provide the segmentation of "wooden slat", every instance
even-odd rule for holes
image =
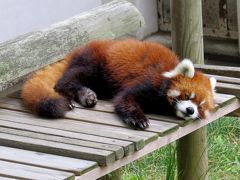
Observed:
[[[81,109],[75,108],[75,109],[71,111],[66,113],[65,117],[69,119],[79,120],[81,121],[93,123],[103,124],[107,125],[120,127],[124,127],[128,128],[128,126],[124,123],[122,121],[116,114],[112,113],[101,112],[89,110],[90,109]],[[159,134],[160,135],[166,134],[167,133],[178,128],[178,125],[174,123],[163,122],[159,121],[151,120],[150,118],[150,127],[145,130],[149,132],[154,132]],[[18,103],[19,104],[15,107],[22,111],[26,111],[26,109],[22,107],[22,105]],[[12,108],[14,106],[12,106],[8,108]],[[3,104],[2,107],[4,106]]]
[[[228,26],[228,30],[232,30],[233,32],[233,30],[237,32],[238,31],[237,20],[237,0],[226,0],[227,2],[227,10],[228,22],[227,20]]]
[[[40,167],[48,169],[52,169],[61,171],[65,171],[73,173],[76,175],[80,175],[89,171],[98,166],[96,162],[77,159],[66,157],[54,155],[43,153],[38,152],[19,149],[1,146],[0,147],[0,160],[5,161],[13,162],[32,166]]]
[[[240,68],[238,67],[221,66],[211,65],[205,65],[195,64],[194,66],[198,69],[204,72],[205,73],[209,74],[213,74],[214,76],[214,74],[222,76],[226,76],[240,78]]]
[[[146,114],[147,117],[154,120],[159,120],[164,121],[181,125],[183,125],[187,123],[188,122],[175,117],[168,117],[160,115],[152,114]],[[99,100],[95,107],[87,109],[90,110],[94,110],[96,111],[105,112],[114,113],[114,109],[113,104],[109,101]],[[2,98],[2,101],[0,98],[0,102],[7,103],[13,102],[10,104],[19,104],[19,105],[18,109],[22,109],[24,112],[25,110],[22,106],[20,102],[14,102],[19,100],[6,98]],[[17,92],[13,93],[9,95],[9,97],[14,98],[20,99],[20,91]],[[73,104],[75,107],[76,108],[86,109],[86,108],[75,102],[73,102]],[[1,103],[0,105],[1,107]]]
[[[96,123],[109,125],[113,126],[128,127],[116,114],[110,113],[101,112],[93,111],[85,109],[74,109],[74,110],[67,113],[66,114],[66,118],[74,119],[76,120],[80,120],[88,122]],[[178,126],[177,124],[165,122],[158,121],[152,120],[150,118],[150,125],[146,130],[146,131],[158,133],[161,135],[166,133],[177,128]]]
[[[0,127],[0,132],[4,133],[17,135],[20,136],[29,137],[35,139],[39,139],[55,142],[66,144],[76,145],[81,148],[82,147],[86,147],[92,149],[97,149],[111,151],[115,153],[116,159],[121,159],[124,155],[124,151],[122,147],[121,146],[104,144],[103,143],[99,143],[88,141],[84,141],[82,140],[65,137],[58,136],[46,134],[33,132],[31,131],[22,130],[9,128],[10,127]]]
[[[224,106],[224,103],[233,100],[231,99],[235,99],[235,96],[234,95],[224,94],[219,93],[215,93],[215,97],[214,102],[219,105],[222,106]]]
[[[239,31],[240,23],[240,0],[237,0],[237,12],[238,26],[238,43],[239,55],[240,53],[240,29]]]
[[[87,160],[95,161],[99,163],[99,165],[106,165],[111,163],[115,161],[115,155],[113,152],[104,150],[89,148],[77,146],[76,145],[64,144],[50,141],[37,139],[26,137],[10,134],[4,133],[0,133],[0,137],[1,145],[6,146],[30,150],[59,155]]]
[[[229,83],[236,84],[240,84],[240,78],[235,78],[231,77],[221,76],[216,75],[206,74],[206,76],[211,77],[217,78],[215,79],[219,82]]]
[[[8,177],[12,178],[23,179],[40,179],[38,180],[47,179],[69,179],[74,179],[74,175],[72,173],[59,171],[55,170],[48,169],[37,167],[26,165],[9,162],[4,161],[0,161],[0,176]]]
[[[27,121],[27,124],[22,122],[26,119],[22,118],[14,118],[14,121],[8,119],[8,118],[4,118],[4,121],[2,117],[1,116],[0,119],[0,126],[3,127],[11,127],[16,129],[25,130],[46,134],[49,134],[57,136],[71,138],[76,139],[76,141],[80,141],[84,142],[86,141],[95,142],[94,144],[100,146],[99,148],[110,148],[112,144],[112,146],[119,146],[123,148],[124,149],[124,153],[126,156],[134,152],[134,145],[132,141],[131,143],[131,136],[129,136],[129,141],[127,141],[116,139],[88,134],[81,133],[77,132],[77,130],[74,132],[63,130],[56,129],[54,126],[55,122],[51,127],[50,125],[51,128],[48,127],[48,124],[44,124],[42,128],[42,126],[38,126],[38,122],[33,120],[34,121]],[[137,150],[142,148],[144,144],[142,145],[141,143],[141,148],[137,146]],[[71,130],[72,127],[70,125],[69,129],[66,130]],[[89,127],[82,127],[87,129]],[[94,146],[91,142],[91,146]],[[10,118],[13,119],[11,116]],[[110,133],[112,132],[107,132]]]
[[[238,97],[240,97],[240,85],[225,83],[217,83],[216,90],[217,88],[217,92],[222,93],[234,95]]]
[[[87,109],[89,110],[93,110],[96,111],[105,112],[114,113],[114,109],[113,104],[109,101],[99,100],[95,107]],[[182,125],[186,123],[184,120],[179,119],[175,117],[166,118],[166,116],[156,115],[150,114],[146,114],[147,117],[154,120],[160,120],[172,123],[176,123],[177,124]],[[10,104],[17,104],[19,105],[18,109],[20,109],[24,111],[26,110],[26,111],[28,110],[24,109],[20,102],[14,102],[17,101],[19,100],[10,99],[6,98],[2,98],[2,101],[0,98],[0,102],[8,103],[13,102],[13,103]],[[9,95],[9,97],[14,98],[20,99],[20,91],[14,93]],[[73,104],[75,107],[76,108],[86,109],[86,108],[75,102],[73,102]]]
[[[13,122],[5,120],[1,120],[1,117],[0,119],[0,126],[4,127],[8,127],[12,128],[25,130],[42,133],[46,134],[50,134],[59,136],[72,138],[82,140],[101,143],[111,145],[115,145],[123,147],[125,152],[125,155],[131,154],[134,150],[133,144],[132,141],[134,142],[137,138],[141,139],[140,138],[144,139],[144,144],[143,143],[137,143],[136,150],[142,149],[144,145],[157,139],[158,135],[156,134],[142,131],[138,131],[122,128],[115,127],[111,127],[103,125],[98,126],[98,128],[102,129],[107,130],[108,133],[112,133],[121,132],[120,136],[121,135],[124,134],[128,136],[127,141],[122,141],[117,139],[109,138],[102,136],[98,136],[76,132],[74,132],[63,130],[58,130],[60,129],[46,127],[38,126],[36,121],[36,125],[25,124],[20,122]]]
[[[235,98],[235,100],[229,104],[225,106],[220,108],[218,111],[213,114],[207,119],[203,121],[194,121],[193,123],[186,125],[188,126],[181,127],[176,131],[173,132],[166,136],[160,137],[155,141],[151,143],[145,148],[142,149],[136,153],[135,153],[130,156],[125,157],[122,159],[117,161],[110,166],[109,166],[102,168],[96,168],[90,172],[83,175],[77,178],[79,180],[92,179],[96,179],[123,166],[136,160],[166,145],[179,139],[184,136],[193,132],[200,128],[201,128],[213,122],[219,118],[231,112],[236,109],[240,108],[240,102],[239,100]]]

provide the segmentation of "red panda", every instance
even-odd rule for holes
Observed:
[[[94,41],[87,44],[67,55],[65,59],[61,61],[48,66],[34,73],[26,82],[23,87],[21,96],[26,106],[33,112],[41,116],[52,118],[62,118],[66,112],[72,109],[71,101],[75,101],[86,107],[93,107],[97,102],[97,98],[113,98],[114,107],[116,112],[124,122],[137,129],[143,129],[149,126],[149,121],[144,114],[146,112],[170,112],[183,119],[202,119],[214,108],[213,99],[214,88],[217,81],[213,78],[209,79],[200,72],[195,70],[191,61],[186,59],[180,62],[174,52],[160,44],[151,42],[143,42],[131,39],[124,40],[104,40]]]

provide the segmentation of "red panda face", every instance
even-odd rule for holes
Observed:
[[[176,116],[185,119],[203,119],[207,117],[210,111],[212,111],[214,107],[213,98],[214,88],[216,83],[215,79],[209,79],[200,72],[195,72],[193,66],[188,64],[184,67],[180,67],[180,69],[177,69],[177,72],[174,72],[178,66],[172,71],[164,74],[164,76],[170,78],[172,83],[170,87],[167,91],[167,99],[172,106],[174,107]],[[192,70],[194,72],[188,72]],[[171,76],[171,73],[175,75]]]

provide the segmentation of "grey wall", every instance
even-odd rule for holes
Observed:
[[[98,6],[104,3],[112,1],[113,0],[0,0],[0,43],[11,39],[19,35],[29,32],[47,27],[52,24],[63,20],[70,17]],[[158,31],[157,3],[157,0],[128,0],[131,2],[138,8],[143,15],[145,19],[145,27],[141,28],[137,33],[137,37],[141,39],[148,35]]]
[[[17,36],[40,28],[44,28],[52,24],[90,9],[97,6],[101,4],[101,0],[0,0],[0,42],[6,41],[13,38]]]

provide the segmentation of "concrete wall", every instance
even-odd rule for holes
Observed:
[[[97,6],[101,5],[101,0],[0,0],[0,42],[2,42],[13,38],[18,35],[42,28],[48,27],[49,25],[65,19]]]
[[[112,0],[0,0],[0,43],[11,39],[19,35],[36,30],[47,27],[51,24],[55,23],[70,17],[98,6]],[[146,36],[150,34],[158,31],[157,3],[157,0],[128,0],[131,2],[138,8],[143,15],[146,23],[144,28],[143,28],[137,32],[137,37],[141,39]]]

